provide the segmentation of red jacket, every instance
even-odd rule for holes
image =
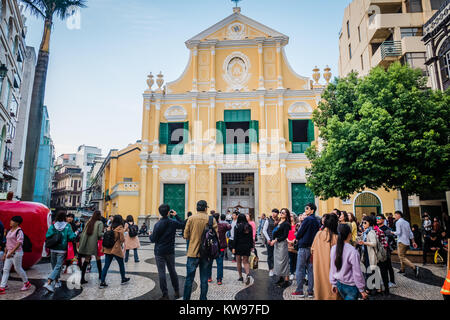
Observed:
[[[220,249],[224,249],[227,248],[226,233],[227,231],[231,230],[231,226],[229,223],[225,222],[221,222],[219,223],[218,224],[218,235],[219,239]]]

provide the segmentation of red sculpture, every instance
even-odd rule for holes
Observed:
[[[21,226],[24,232],[24,234],[28,236],[32,244],[32,252],[25,252],[22,265],[25,270],[30,268],[37,263],[38,263],[42,256],[46,233],[48,229],[48,219],[50,211],[47,207],[39,203],[16,201],[0,201],[0,220],[3,224],[6,230],[10,230],[10,219],[14,216],[20,216],[23,218],[23,222]]]

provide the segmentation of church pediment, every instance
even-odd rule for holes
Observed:
[[[186,42],[186,46],[190,47],[194,44],[201,42],[213,40],[221,41],[234,40],[245,40],[259,38],[282,38],[287,42],[289,38],[285,35],[270,28],[237,12],[235,13],[197,35]]]

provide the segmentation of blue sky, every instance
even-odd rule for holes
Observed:
[[[184,42],[231,14],[234,4],[229,0],[89,0],[88,8],[81,10],[81,29],[68,29],[66,22],[55,21],[51,44],[50,61],[45,101],[49,111],[52,137],[56,148],[56,154],[75,152],[78,146],[83,144],[101,147],[105,156],[111,148],[120,149],[141,138],[142,94],[146,87],[146,80],[149,72],[156,74],[162,71],[167,82],[178,78],[185,69],[189,54]],[[341,27],[344,9],[352,0],[243,0],[240,4],[243,14],[289,36],[291,41],[286,48],[288,58],[296,73],[310,77],[315,64],[322,69],[328,64],[332,68],[333,76],[338,74],[338,34]],[[28,17],[26,24],[28,28],[27,45],[39,48],[43,26],[43,22],[33,17]]]

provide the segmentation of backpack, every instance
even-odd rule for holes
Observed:
[[[213,221],[214,217],[210,216],[208,224],[205,229],[202,235],[200,246],[200,254],[201,258],[207,259],[209,261],[213,260],[218,258],[220,251],[220,247],[218,237],[213,227]]]
[[[60,244],[61,244],[63,239],[62,232],[57,230],[54,226],[52,226],[55,230],[56,232],[51,236],[47,238],[46,237],[45,244],[46,248],[50,249],[54,249]]]
[[[103,247],[107,249],[112,249],[114,246],[116,241],[115,238],[115,233],[113,230],[109,230],[105,232],[103,236]]]
[[[384,262],[388,259],[387,249],[389,246],[388,242],[386,240],[385,233],[378,228],[374,228],[375,232],[377,236],[376,255],[379,262]]]
[[[23,232],[24,240],[22,246],[22,250],[25,252],[32,252],[32,245],[31,241],[27,235],[25,234],[24,233],[22,229],[18,229]],[[16,235],[17,237],[17,232]]]
[[[133,225],[129,225],[129,229],[128,234],[130,238],[133,238],[137,236],[139,232],[138,226],[134,224]]]

